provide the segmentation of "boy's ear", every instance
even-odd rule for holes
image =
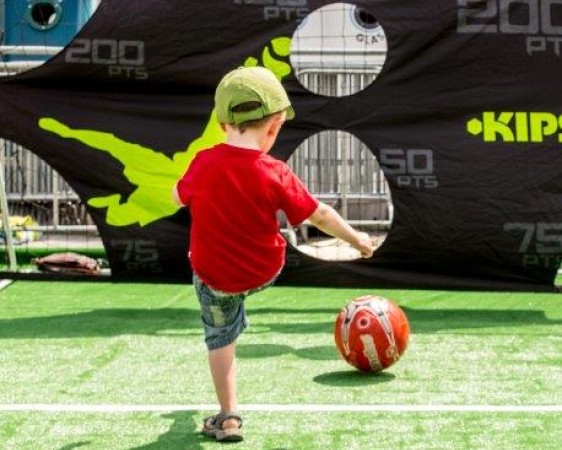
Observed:
[[[285,121],[283,116],[279,115],[274,115],[270,123],[270,130],[275,133],[279,132],[282,126]]]
[[[268,136],[276,136],[280,128],[276,120],[272,119],[268,124],[266,130]]]

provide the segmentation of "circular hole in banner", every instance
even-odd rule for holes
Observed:
[[[58,53],[72,40],[90,18],[97,8],[101,0],[75,0],[71,1],[53,0],[0,0],[0,20],[2,25],[0,35],[0,76],[4,77],[18,74],[39,66]]]
[[[376,248],[383,243],[392,224],[393,216],[393,205],[388,182],[373,152],[363,143],[350,133],[338,130],[326,130],[310,137],[299,146],[289,159],[287,163],[313,194],[321,201],[331,206],[356,229],[368,233]],[[294,227],[288,223],[282,213],[280,219],[283,234],[291,245],[303,253],[322,260],[341,261],[357,260],[361,257],[358,251],[342,240],[325,235],[308,221]]]
[[[348,96],[361,91],[371,84],[381,72],[387,56],[387,41],[385,31],[373,11],[346,3],[332,3],[314,11],[303,20],[292,37],[290,60],[296,77],[306,89],[316,94],[337,97]]]

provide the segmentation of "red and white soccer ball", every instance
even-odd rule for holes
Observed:
[[[404,353],[408,344],[410,332],[409,322],[404,312],[397,304],[383,297],[368,295],[354,299],[342,309],[337,317],[335,325],[335,343],[342,357],[351,365],[364,372],[378,372],[394,364]]]

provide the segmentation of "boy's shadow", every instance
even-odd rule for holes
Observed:
[[[197,413],[194,411],[178,411],[160,416],[165,419],[172,419],[173,422],[168,431],[160,435],[155,442],[129,449],[130,450],[169,450],[202,449],[201,443],[209,439],[200,433],[200,428],[201,424],[195,417]]]

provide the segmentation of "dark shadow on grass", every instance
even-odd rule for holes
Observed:
[[[71,444],[66,445],[58,449],[59,450],[71,450],[85,446],[89,445],[92,442],[90,441],[81,441],[83,442],[79,442]]]
[[[544,311],[536,310],[497,310],[475,309],[444,309],[421,310],[405,307],[403,309],[410,322],[412,333],[432,333],[440,331],[459,329],[474,329],[513,326],[522,326],[537,325],[556,326],[562,325],[562,320],[555,320],[547,318]]]
[[[247,344],[239,343],[236,348],[236,354],[238,358],[245,359],[255,359],[280,356],[288,354],[293,354],[303,359],[316,360],[336,360],[340,358],[338,354],[335,346],[321,346],[309,347],[301,349],[296,349],[288,345],[266,344]]]
[[[335,344],[333,345],[317,346],[304,348],[295,350],[295,354],[302,358],[311,360],[326,361],[337,360],[341,359],[336,348]]]
[[[95,336],[114,336],[128,334],[163,335],[173,334],[174,336],[184,334],[202,334],[199,310],[163,308],[161,309],[109,309],[95,310],[73,314],[57,315],[42,317],[31,317],[0,320],[0,339],[5,338],[13,339],[22,338],[65,338]]]
[[[72,314],[6,319],[0,319],[0,339],[37,338],[65,338],[135,334],[171,336],[192,335],[203,335],[199,311],[195,309],[177,308],[143,309],[115,309],[107,308]],[[438,309],[434,310],[403,308],[409,320],[413,333],[431,333],[449,330],[533,325],[554,326],[562,325],[562,320],[554,320],[546,318],[544,311],[534,310]],[[322,308],[293,309],[271,308],[258,308],[252,309],[250,304],[248,310],[250,321],[256,325],[255,329],[249,329],[252,334],[273,333],[293,334],[333,333],[337,310]],[[284,348],[271,348],[261,351],[267,356],[273,356]],[[314,359],[311,353],[301,350],[301,355],[309,355]],[[324,349],[321,354],[328,359],[328,355]]]
[[[556,326],[562,325],[562,320],[548,319],[542,310],[522,310],[462,309],[437,309],[431,310],[402,307],[408,318],[413,333],[432,333],[447,330],[489,328],[496,327],[537,325]],[[325,308],[293,309],[271,308],[260,308],[249,312],[250,320],[257,325],[261,317],[279,317],[278,322],[269,323],[264,327],[268,330],[259,332],[275,332],[291,334],[326,333],[333,333],[335,321],[339,311]],[[282,316],[294,314],[303,316],[318,315],[324,320],[304,322],[300,319],[298,324]],[[325,320],[325,314],[329,314],[334,318],[329,321]]]
[[[192,450],[202,449],[201,443],[209,439],[200,433],[200,424],[195,417],[197,412],[189,411],[181,411],[163,415],[161,417],[167,419],[172,419],[173,421],[168,431],[160,435],[156,441],[139,447],[134,447],[128,450],[177,450],[194,449]]]
[[[243,359],[248,358],[252,359],[255,358],[259,358],[274,357],[292,353],[295,352],[293,348],[287,345],[265,344],[239,344],[236,347],[236,356]]]
[[[352,370],[332,372],[319,375],[313,378],[313,381],[320,384],[336,387],[362,387],[368,385],[372,385],[389,382],[395,378],[394,374],[386,372],[372,373],[367,373],[352,369]]]

